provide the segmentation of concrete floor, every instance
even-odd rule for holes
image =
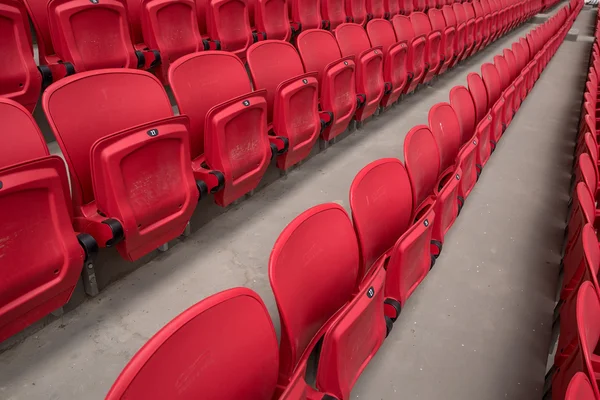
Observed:
[[[352,397],[363,399],[540,399],[544,376],[566,204],[573,141],[588,60],[590,42],[565,42],[509,127],[446,240],[443,253],[432,272],[412,296],[386,342],[356,384]],[[329,148],[313,157],[281,179],[274,179],[250,198],[213,216],[195,216],[201,227],[188,238],[107,287],[97,297],[87,301],[0,354],[0,399],[14,400],[102,398],[128,360],[163,325],[192,304],[220,290],[242,285],[256,290],[265,301],[278,330],[279,322],[267,275],[267,263],[272,245],[280,232],[297,214],[318,203],[334,201],[348,207],[348,190],[353,177],[366,164],[381,157],[402,157],[404,136],[413,125],[426,123],[428,110],[435,103],[445,101],[452,86],[466,84],[466,76],[535,26],[527,23],[440,78],[432,87],[422,90]],[[576,24],[589,35],[596,9],[583,11]]]

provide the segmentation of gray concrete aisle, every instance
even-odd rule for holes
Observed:
[[[411,298],[387,341],[358,382],[352,396],[363,399],[534,399],[541,388],[550,329],[550,320],[568,181],[567,173],[578,104],[589,43],[565,42],[507,131],[449,236],[439,263]],[[403,137],[412,126],[425,122],[431,105],[446,100],[453,85],[464,85],[467,73],[475,71],[536,25],[526,24],[440,78],[431,88],[426,88],[323,152],[313,157],[283,179],[276,180],[254,196],[206,223],[186,240],[105,289],[102,293],[0,355],[0,398],[14,400],[102,398],[125,364],[149,337],[180,312],[208,295],[235,286],[247,286],[257,291],[265,301],[278,329],[279,322],[267,275],[267,262],[271,248],[280,231],[298,214],[316,204],[333,200],[348,207],[348,190],[353,177],[365,164],[382,157],[402,157]]]

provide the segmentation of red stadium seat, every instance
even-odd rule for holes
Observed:
[[[499,73],[496,67],[490,63],[484,63],[481,68],[481,75],[483,79],[488,97],[488,105],[492,118],[492,126],[490,139],[492,146],[492,150],[493,152],[500,138],[506,127],[503,120],[504,100],[501,95],[502,93],[502,86]]]
[[[248,288],[235,288],[216,294],[201,301],[180,314],[157,333],[139,350],[118,377],[107,396],[106,400],[156,398],[179,400],[194,398],[233,400],[244,398],[262,400],[271,400],[276,390],[278,359],[277,337],[267,309],[258,295]],[[236,376],[234,385],[230,381],[231,376]]]
[[[144,42],[149,46],[158,50],[161,55],[161,65],[157,67],[156,74],[163,83],[167,84],[167,76],[169,65],[181,57],[188,54],[209,49],[208,41],[202,38],[198,27],[196,5],[193,0],[142,0],[139,12],[140,23]]]
[[[345,9],[347,17],[349,22],[353,22],[362,25],[366,24],[367,20],[366,0],[345,0]]]
[[[390,82],[384,82],[383,74],[384,56],[382,47],[372,47],[367,34],[363,27],[357,24],[351,23],[345,23],[337,27],[335,31],[335,36],[342,54],[345,57],[354,56],[356,65],[356,89],[358,93],[365,93],[366,99],[364,106],[358,109],[355,114],[356,121],[363,121],[374,114],[377,110],[384,95],[391,93],[393,89]]]
[[[579,372],[574,375],[569,384],[565,396],[565,400],[594,400],[598,398],[590,381],[584,372]]]
[[[372,19],[377,18],[383,18],[386,14],[384,3],[384,0],[366,0],[367,22]]]
[[[475,44],[475,35],[474,28],[475,20],[468,20],[465,9],[462,3],[454,3],[452,7],[456,18],[457,28],[460,38],[460,30],[464,25],[464,51],[461,59],[464,59],[470,55],[474,48]]]
[[[386,14],[385,17],[386,19],[390,19],[395,15],[399,14],[400,12],[400,3],[399,5],[400,0],[384,0],[384,6]]]
[[[413,2],[413,0],[399,0],[400,8],[400,14],[409,16],[415,9]]]
[[[305,73],[302,61],[295,48],[289,42],[270,40],[253,44],[249,49],[247,56],[250,73],[255,90],[266,89],[267,97],[269,131],[282,138],[287,144],[287,151],[277,156],[277,167],[285,171],[308,156],[320,133],[322,124],[319,118],[318,105],[319,94],[318,89],[317,72]]]
[[[515,89],[508,62],[505,57],[498,55],[494,57],[494,63],[500,77],[501,87],[503,92],[502,96],[504,101],[504,105],[502,118],[503,122],[506,126],[511,123],[514,112],[513,105],[514,101]]]
[[[488,22],[490,21],[485,19],[486,15],[479,0],[475,0],[471,3],[474,12],[475,24],[475,34],[477,44],[475,48],[475,52],[480,50],[487,45],[487,41],[489,37],[489,27]]]
[[[590,380],[593,392],[596,398],[600,397],[596,378],[598,371],[594,368],[596,363],[594,353],[600,340],[600,303],[598,297],[598,293],[591,282],[587,281],[582,283],[578,291],[576,299],[576,325],[578,340],[578,346],[574,353],[561,367],[553,377],[552,386],[552,399],[563,399],[567,389],[567,385],[575,374],[579,372],[583,372],[589,377],[593,377]]]
[[[331,203],[316,206],[306,211],[293,220],[283,231],[275,243],[269,262],[269,278],[280,315],[281,335],[279,384],[287,387],[295,369],[305,362],[317,343],[322,342],[315,387],[340,399],[349,398],[351,389],[361,373],[381,345],[391,326],[391,321],[384,317],[384,288],[386,275],[385,268],[371,269],[365,277],[359,276],[359,249],[357,240],[350,218],[341,206]],[[299,302],[296,294],[308,292],[313,293]]]
[[[454,174],[450,175],[441,169],[441,163],[442,157],[435,137],[427,126],[419,125],[411,129],[405,138],[404,147],[404,157],[411,184],[415,209],[414,216],[420,215],[422,210],[433,206],[435,214],[435,221],[432,228],[432,254],[438,256],[442,249],[445,234],[451,226],[458,213],[458,188],[462,171],[458,168],[451,168]],[[445,165],[450,163],[448,153],[454,149],[450,149],[450,151],[444,150],[444,159]]]
[[[485,31],[487,34],[487,38],[485,44],[485,46],[489,45],[494,39],[495,27],[495,22],[494,18],[490,4],[488,0],[479,0],[480,3],[483,10],[484,18]]]
[[[295,0],[289,0],[290,20],[299,26],[301,30],[323,28],[327,28],[327,23],[323,19],[321,15],[320,5],[319,1]]]
[[[455,28],[456,32],[455,46],[454,51],[455,57],[453,63],[450,65],[453,66],[464,58],[464,55],[467,49],[466,44],[466,24],[459,24],[453,9],[452,6],[447,5],[442,8],[442,12],[447,26],[451,26]]]
[[[50,156],[43,137],[30,113],[21,105],[11,100],[0,98],[0,122],[2,133],[0,140],[0,214],[3,222],[0,228],[0,263],[3,273],[0,282],[0,342],[18,332],[67,303],[79,279],[84,262],[94,256],[97,244],[87,235],[76,235],[72,226],[72,210],[70,206],[69,184],[63,160],[57,156]]]
[[[506,95],[511,98],[510,108],[513,112],[513,114],[517,111],[520,105],[519,90],[520,90],[518,85],[520,85],[522,81],[517,81],[520,71],[518,67],[516,58],[515,54],[512,50],[508,49],[504,49],[503,52],[504,57],[508,65],[510,77],[511,85],[506,91]],[[513,118],[511,114],[509,121]]]
[[[427,15],[421,12],[415,12],[410,15],[410,19],[416,36],[425,36],[427,40],[425,50],[425,73],[422,82],[424,83],[428,82],[436,75],[440,68],[443,58],[443,50],[440,48],[442,35],[439,30],[433,30],[429,19]]]
[[[374,161],[362,169],[354,179],[350,189],[350,205],[355,228],[359,240],[362,269],[378,268],[378,264],[385,264],[386,272],[385,296],[386,315],[395,321],[408,298],[434,265],[435,259],[430,252],[431,228],[435,215],[432,207],[422,210],[421,214],[413,222],[413,200],[409,178],[405,168],[399,160],[389,158]]]
[[[441,31],[441,41],[440,46],[442,58],[442,62],[439,71],[436,73],[439,75],[443,73],[453,64],[455,57],[455,51],[456,31],[454,26],[448,26],[445,21],[442,11],[437,9],[429,9],[428,14],[433,31]]]
[[[425,74],[425,63],[427,38],[423,35],[416,35],[411,22],[407,16],[397,15],[393,17],[392,22],[398,41],[405,41],[408,45],[407,67],[410,81],[404,93],[409,93],[415,90],[419,83],[421,83]]]
[[[268,39],[277,40],[283,40],[287,41],[291,38],[293,30],[291,26],[288,10],[288,4],[287,0],[254,0],[252,6],[253,11],[249,17],[254,19],[254,26],[257,32],[260,32],[259,37],[263,32]]]
[[[38,70],[34,59],[31,36],[27,12],[22,3],[16,0],[0,0],[0,37],[4,38],[0,42],[0,52],[3,60],[0,64],[0,97],[11,99],[23,105],[32,113],[39,98],[42,85],[42,77]]]
[[[472,35],[473,46],[471,46],[471,50],[468,56],[475,54],[479,49],[482,41],[483,27],[483,19],[477,19],[474,8],[473,3],[467,2],[462,3],[467,21],[467,29],[468,35]]]
[[[476,153],[479,140],[476,134],[476,112],[472,97],[468,89],[462,86],[458,86],[453,88],[450,92],[449,100],[458,120],[461,135],[461,146],[458,157],[463,175],[460,182],[459,191],[459,199],[466,199],[476,183],[481,167],[478,166]]]
[[[198,192],[190,164],[188,121],[186,116],[174,117],[168,96],[158,79],[146,72],[126,69],[107,69],[76,74],[50,86],[43,95],[43,108],[69,167],[75,212],[75,227],[77,231],[90,233],[102,247],[115,245],[125,259],[135,260],[182,234],[197,204]]]
[[[209,51],[187,55],[174,62],[169,72],[169,82],[180,112],[190,118],[190,144],[192,163],[195,179],[206,183],[208,191],[215,193],[215,202],[221,206],[226,206],[255,189],[270,163],[271,155],[267,124],[267,103],[265,90],[252,92],[251,84],[241,59],[230,53],[215,51]],[[224,177],[221,184],[216,178],[220,174]],[[208,76],[214,77],[210,80],[204,79]]]
[[[233,53],[244,60],[248,47],[253,43],[266,38],[266,35],[253,33],[250,21],[249,12],[249,6],[247,2],[238,0],[211,0],[204,3],[204,9],[208,34],[213,40],[218,41],[222,50],[228,51]],[[256,8],[260,8],[257,4]]]
[[[327,25],[329,25],[330,29],[333,30],[339,25],[348,21],[348,17],[346,13],[345,0],[320,0],[321,8],[321,14]]]
[[[356,65],[352,56],[343,57],[336,41],[332,33],[328,31],[319,29],[305,30],[297,38],[297,47],[306,71],[317,71],[319,86],[319,99],[321,110],[333,113],[332,123],[321,134],[324,140],[328,141],[336,137],[347,129],[357,109],[357,104],[364,104],[364,95],[357,96],[355,78]]]
[[[381,102],[382,107],[386,107],[397,101],[402,93],[406,90],[409,81],[409,77],[407,68],[408,48],[406,41],[397,41],[393,26],[390,21],[382,19],[375,19],[368,22],[366,28],[371,44],[376,47],[381,46],[384,55],[383,76],[385,81],[391,83],[392,89],[390,93],[384,95]]]
[[[472,97],[476,112],[476,124],[483,120],[485,116],[489,110],[488,103],[488,97],[485,85],[480,75],[476,73],[469,73],[467,77],[467,81],[468,87]]]

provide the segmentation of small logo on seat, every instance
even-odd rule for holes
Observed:
[[[242,104],[247,107],[248,106],[250,105],[250,101],[248,100],[244,100]]]
[[[159,133],[158,129],[152,129],[147,131],[148,136],[153,137],[157,136]]]
[[[4,188],[3,187],[3,183],[4,182],[0,181],[0,189]]]
[[[473,140],[473,144],[476,145],[477,143],[477,141],[475,140]]]
[[[455,176],[458,181],[460,179],[460,175],[459,174],[455,174],[457,175]]]
[[[373,298],[374,294],[375,296],[375,291],[373,287],[370,287],[367,292],[367,297],[369,298]]]
[[[348,61],[344,61],[344,65],[348,66],[346,65],[348,65]]]
[[[427,227],[429,226],[429,222],[426,218],[424,221],[424,226]]]
[[[304,84],[308,84],[308,80],[307,79],[303,79],[302,81]]]
[[[99,4],[99,0],[91,0],[89,1],[93,4]]]
[[[379,50],[374,50],[374,54],[379,54],[378,51]]]

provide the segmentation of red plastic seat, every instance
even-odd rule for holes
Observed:
[[[71,63],[74,67],[76,72],[80,72],[106,68],[137,68],[141,63],[135,50],[130,34],[126,6],[122,0],[106,0],[94,3],[87,0],[49,0],[48,5],[48,12],[50,32],[55,51],[62,61]]]
[[[321,131],[321,123],[318,110],[318,87],[317,72],[305,73],[302,61],[295,48],[289,42],[270,40],[253,44],[248,50],[247,59],[254,90],[266,89],[269,131],[282,138],[287,144],[287,151],[277,157],[277,167],[286,170],[308,156]]]
[[[429,19],[427,15],[421,12],[415,12],[410,15],[410,19],[416,36],[426,36],[425,57],[425,73],[422,82],[424,83],[428,82],[436,75],[440,68],[443,58],[441,46],[442,33],[438,30],[433,30]]]
[[[503,123],[507,126],[512,120],[515,111],[513,107],[515,93],[515,89],[508,62],[504,56],[494,56],[494,63],[500,77],[501,87],[503,92],[502,96],[504,103],[502,118]]]
[[[486,27],[486,33],[488,34],[485,45],[486,46],[495,40],[495,20],[494,15],[492,9],[488,0],[479,0],[484,13],[484,24]]]
[[[466,24],[459,24],[453,9],[452,6],[447,5],[442,8],[442,12],[447,26],[451,26],[455,28],[456,32],[455,45],[454,51],[455,57],[451,66],[453,66],[464,58],[464,55],[467,49],[466,44]]]
[[[585,373],[581,372],[577,372],[573,377],[569,383],[567,389],[565,396],[565,400],[596,400],[598,397],[595,395],[593,387]]]
[[[462,86],[458,86],[453,88],[450,92],[449,100],[458,120],[460,131],[460,148],[458,156],[459,164],[463,174],[460,182],[459,191],[459,198],[466,199],[475,185],[482,166],[477,163],[477,149],[479,141],[475,131],[476,125],[476,111],[471,94],[468,89]]]
[[[21,104],[31,112],[33,111],[39,98],[43,79],[37,69],[33,53],[31,36],[27,12],[23,4],[15,0],[0,0],[0,37],[4,38],[0,42],[0,52],[3,60],[0,64],[0,97],[11,99]]]
[[[404,157],[412,188],[414,208],[414,216],[420,215],[422,210],[433,207],[435,214],[435,219],[432,229],[432,254],[437,256],[441,252],[445,234],[454,222],[458,213],[458,189],[462,172],[459,168],[454,168],[452,176],[441,169],[441,163],[442,157],[435,137],[427,126],[419,125],[411,129],[405,138],[404,147]],[[449,164],[449,155],[449,151],[444,150],[443,166]]]
[[[406,41],[397,41],[393,26],[390,21],[382,19],[375,19],[368,22],[366,28],[371,44],[376,47],[381,47],[383,51],[384,57],[383,73],[384,81],[391,83],[392,89],[390,93],[384,95],[381,101],[381,106],[386,107],[397,101],[402,93],[406,90],[408,84],[409,78],[407,67],[408,55],[408,45]]]
[[[358,102],[362,103],[363,95],[360,95],[360,102],[356,92],[355,73],[356,67],[353,56],[343,57],[333,34],[328,31],[319,29],[305,30],[299,35],[296,42],[305,70],[310,71],[316,71],[319,84],[319,99],[321,110],[333,113],[332,123],[321,134],[324,140],[328,141],[334,138],[346,130],[356,111]]]
[[[269,262],[269,278],[280,315],[281,333],[279,384],[286,387],[299,365],[304,365],[317,343],[322,342],[315,387],[340,399],[349,398],[351,389],[361,373],[381,345],[391,324],[384,316],[384,289],[386,273],[384,268],[372,269],[364,278],[359,276],[359,249],[357,240],[350,218],[341,206],[331,203],[316,206],[306,211],[293,220],[283,231],[275,243]],[[298,302],[298,293],[313,293]]]
[[[486,20],[486,15],[479,0],[475,0],[471,3],[474,11],[475,23],[476,44],[475,52],[479,51],[486,46],[489,38],[489,19]]]
[[[43,137],[30,113],[21,105],[9,99],[0,98],[0,124],[2,132],[0,137],[0,216],[3,220],[0,230],[0,266],[3,272],[0,282],[0,342],[23,329],[67,303],[79,279],[86,256],[93,256],[95,243],[88,237],[77,236],[72,227],[72,211],[70,204],[69,185],[63,160],[57,156],[50,156]],[[86,251],[78,244],[78,239],[90,245]]]
[[[245,0],[211,0],[204,3],[204,11],[206,18],[207,31],[211,39],[220,43],[220,48],[225,51],[231,52],[242,59],[244,59],[248,48],[255,42],[266,37],[262,33],[254,35],[251,27],[249,5]],[[261,7],[256,5],[257,9]]]
[[[474,30],[475,26],[475,21],[467,18],[466,12],[464,8],[462,3],[454,3],[452,6],[455,15],[456,21],[457,26],[458,26],[457,30],[460,37],[460,29],[464,26],[464,47],[464,51],[462,56],[462,60],[466,58],[470,55],[474,48],[475,44],[475,34]]]
[[[327,23],[323,19],[321,15],[321,8],[320,1],[294,0],[290,0],[289,3],[290,20],[299,26],[301,30],[323,28],[327,28]]]
[[[572,356],[565,362],[553,377],[552,386],[552,399],[563,399],[569,382],[576,373],[583,372],[589,377],[593,392],[596,398],[600,397],[596,377],[598,372],[594,368],[595,362],[592,361],[597,357],[595,351],[600,340],[600,303],[598,299],[598,293],[591,282],[587,281],[582,283],[578,291],[576,299],[576,323],[578,339],[578,345],[576,350]]]
[[[345,0],[345,9],[347,17],[349,22],[353,22],[362,25],[366,24],[367,20],[366,0]]]
[[[516,112],[520,106],[521,102],[520,97],[520,86],[522,83],[522,78],[520,81],[519,78],[521,69],[519,68],[517,59],[516,55],[514,51],[510,49],[504,49],[503,54],[509,68],[510,79],[513,87],[508,89],[512,90],[511,94],[509,90],[508,96],[512,96],[512,102],[511,107],[514,113]],[[512,44],[518,46],[517,42]],[[515,48],[513,45],[513,50]]]
[[[66,78],[49,87],[43,95],[43,108],[69,167],[72,188],[76,231],[90,233],[102,247],[115,245],[125,259],[135,260],[182,234],[197,204],[198,192],[190,164],[188,121],[186,116],[174,117],[168,96],[158,79],[146,72],[126,69],[108,69],[83,73]]]
[[[478,18],[475,12],[475,7],[473,2],[467,2],[462,4],[463,6],[467,21],[467,29],[473,37],[473,46],[471,47],[471,51],[468,55],[470,56],[478,52],[481,46],[483,39],[483,18]]]
[[[415,9],[413,2],[413,0],[399,0],[400,8],[400,13],[398,14],[405,15],[410,15]]]
[[[267,309],[258,295],[248,288],[235,288],[218,293],[205,299],[186,310],[171,321],[150,339],[135,355],[118,377],[107,396],[106,400],[157,398],[178,400],[194,398],[232,400],[244,398],[262,400],[271,400],[275,392],[278,372],[278,351],[276,334]],[[235,384],[231,384],[231,376],[236,376]]]
[[[413,199],[408,175],[400,160],[388,158],[374,161],[363,168],[354,179],[350,189],[350,204],[355,229],[359,240],[362,269],[379,268],[379,264],[385,264],[386,272],[385,294],[386,300],[386,315],[395,321],[408,298],[424,278],[435,262],[435,258],[430,254],[431,228],[435,215],[432,207],[422,210],[421,214],[413,222]]]
[[[384,0],[366,0],[367,21],[376,18],[384,18],[386,14],[384,3]]]
[[[492,119],[492,126],[490,140],[492,144],[492,151],[494,151],[495,147],[506,127],[503,117],[504,113],[504,100],[501,95],[502,93],[502,86],[500,76],[496,67],[490,63],[484,63],[481,68],[481,73],[488,97],[488,105]]]
[[[423,35],[416,35],[413,28],[410,18],[402,15],[397,15],[392,18],[392,22],[398,41],[406,41],[408,45],[407,67],[409,74],[409,83],[404,93],[409,93],[415,90],[419,83],[421,83],[425,74],[425,63],[427,38]]]
[[[215,193],[215,202],[221,206],[226,206],[255,189],[270,163],[271,155],[267,124],[267,103],[265,90],[252,92],[251,84],[241,59],[230,53],[215,51],[209,51],[187,55],[173,63],[169,72],[169,83],[181,114],[190,118],[190,146],[192,163],[195,179],[205,182],[207,191]],[[223,177],[223,182],[219,182],[217,178],[220,173]],[[211,75],[211,80],[204,79]]]
[[[289,16],[287,0],[253,0],[251,3],[250,18],[251,24],[255,29],[259,38],[264,33],[268,39],[289,41],[295,29],[291,29],[291,22]]]
[[[363,121],[374,114],[378,108],[384,95],[390,94],[392,90],[392,86],[390,82],[385,83],[383,75],[384,57],[382,46],[372,47],[367,34],[363,27],[357,24],[351,23],[345,23],[337,27],[335,31],[335,36],[342,54],[345,57],[353,56],[356,64],[356,89],[358,93],[363,93],[366,97],[365,104],[356,111],[354,118],[358,121]]]
[[[346,13],[345,0],[320,0],[321,8],[321,13],[322,17],[326,22],[330,29],[330,30],[334,30],[339,25],[348,21],[348,17]]]
[[[167,75],[169,66],[180,57],[192,53],[209,49],[208,41],[202,37],[198,27],[196,5],[193,0],[141,0],[140,5],[139,16],[143,40],[147,45],[158,50],[161,55],[161,65],[157,67],[156,74],[163,83],[167,84]]]
[[[453,64],[455,57],[455,51],[456,31],[454,26],[448,26],[444,18],[442,11],[437,9],[430,9],[428,12],[429,19],[433,30],[440,31],[441,35],[440,52],[442,56],[442,63],[437,74],[439,75],[443,73]]]
[[[385,17],[386,19],[390,19],[395,15],[399,14],[400,12],[400,0],[384,0],[384,6],[386,14]]]

